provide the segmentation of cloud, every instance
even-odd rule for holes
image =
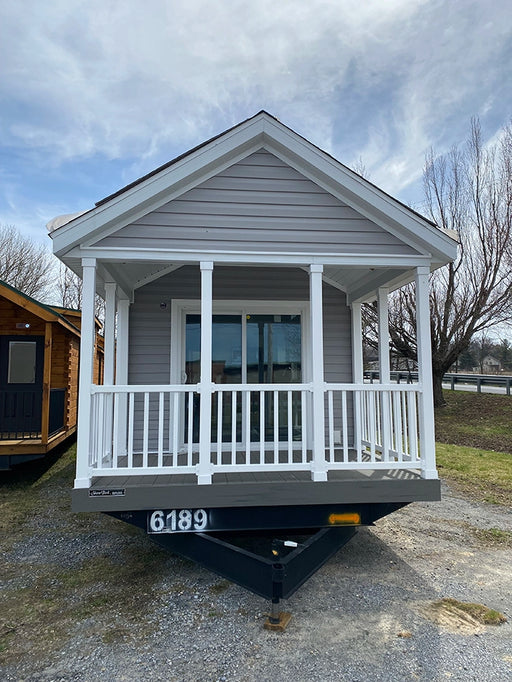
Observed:
[[[150,4],[131,0],[53,0],[49,3],[27,0],[22,3],[4,3],[0,40],[0,146],[26,155],[33,167],[57,169],[78,159],[123,160],[123,183],[265,107],[304,136],[349,164],[361,157],[374,181],[392,193],[400,193],[420,177],[425,149],[432,145],[444,148],[464,135],[470,115],[481,113],[489,122],[491,136],[511,112],[502,112],[510,83],[510,25],[508,4],[455,0],[263,0],[250,3],[245,0],[151,0]]]

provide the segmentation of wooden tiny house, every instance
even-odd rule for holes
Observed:
[[[449,262],[457,254],[454,238],[356,174],[263,111],[103,200],[83,214],[55,219],[50,226],[56,255],[83,277],[84,291],[77,473],[73,498],[75,510],[122,511],[186,506],[212,509],[270,507],[277,513],[290,505],[405,502],[438,497],[439,485],[435,461],[428,286],[429,272]],[[391,384],[387,306],[389,292],[409,282],[416,282],[419,381],[410,385]],[[379,303],[380,384],[363,382],[361,304],[374,299]],[[105,296],[105,384],[99,387],[92,379],[94,293]]]
[[[81,312],[45,305],[0,280],[0,468],[6,469],[14,464],[43,456],[76,431],[77,415]],[[94,381],[101,384],[101,372],[102,340],[97,336],[94,351]]]

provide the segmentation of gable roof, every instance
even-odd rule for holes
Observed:
[[[0,279],[0,296],[5,298],[43,320],[49,322],[55,322],[59,324],[76,335],[80,336],[80,330],[65,317],[59,310],[66,310],[62,308],[55,309],[51,306],[42,303],[31,297]]]
[[[456,241],[424,217],[372,184],[266,112],[262,111],[255,115],[204,142],[101,200],[90,210],[57,227],[51,234],[56,254],[62,257],[75,246],[95,243],[103,236],[126,225],[176,197],[257,150],[263,148],[271,152],[365,216],[414,246],[421,252],[431,254],[433,266],[437,267],[452,260],[456,254]]]

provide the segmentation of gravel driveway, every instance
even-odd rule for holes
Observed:
[[[363,529],[283,606],[294,615],[286,632],[279,634],[262,629],[267,602],[189,562],[156,549],[142,533],[102,515],[71,516],[58,483],[40,490],[39,514],[29,514],[18,539],[4,538],[0,611],[4,645],[0,649],[0,680],[77,680],[254,681],[332,681],[471,680],[500,682],[512,679],[512,623],[484,627],[433,608],[431,603],[444,597],[483,603],[512,617],[512,572],[510,536],[489,529],[512,531],[511,510],[462,499],[445,486],[442,503],[416,503],[378,522],[373,529]],[[19,596],[20,609],[4,610]],[[33,609],[21,601],[28,593]],[[127,569],[131,559],[140,569]]]

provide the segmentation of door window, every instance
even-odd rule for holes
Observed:
[[[9,348],[8,375],[8,384],[34,384],[36,381],[36,342],[31,342],[9,341]]]

